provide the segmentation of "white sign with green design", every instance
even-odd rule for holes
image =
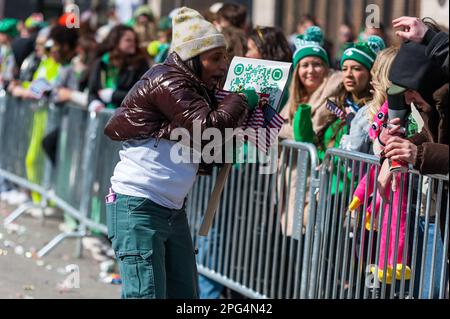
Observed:
[[[269,105],[276,110],[282,98],[289,76],[292,63],[247,58],[241,57],[236,57],[232,60],[224,87],[225,90],[235,92],[240,90],[253,88],[259,93],[270,95],[269,102]]]

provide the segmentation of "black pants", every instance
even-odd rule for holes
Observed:
[[[54,130],[45,136],[42,142],[42,145],[45,152],[49,158],[53,165],[55,165],[56,161],[57,148],[58,144],[58,140],[60,132],[60,128],[59,127]]]

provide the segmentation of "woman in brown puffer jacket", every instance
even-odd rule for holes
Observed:
[[[177,144],[169,138],[175,129],[182,129],[189,134],[192,143],[202,146],[206,142],[192,140],[194,121],[198,121],[202,131],[208,128],[217,128],[223,133],[226,128],[235,128],[241,125],[247,113],[251,99],[242,94],[229,94],[220,104],[215,100],[214,90],[227,70],[226,50],[224,37],[196,11],[182,7],[174,18],[172,52],[164,63],[152,67],[132,89],[105,128],[105,134],[114,140],[125,141],[111,181],[112,187],[107,203],[108,236],[111,240],[119,264],[122,281],[122,298],[197,298],[197,274],[195,257],[184,205],[185,199],[193,184],[200,168],[204,173],[209,166],[184,158],[179,162]]]

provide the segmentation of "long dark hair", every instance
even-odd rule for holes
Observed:
[[[110,32],[106,38],[99,46],[97,53],[97,57],[100,57],[104,54],[108,52],[110,53],[110,60],[116,67],[121,68],[126,66],[130,66],[133,68],[137,68],[146,61],[145,55],[139,45],[139,41],[138,36],[135,31],[131,27],[123,25],[118,25],[113,28]],[[127,55],[122,53],[118,48],[118,44],[123,36],[128,30],[133,33],[135,37],[135,43],[136,51],[134,55]]]
[[[78,42],[78,45],[82,51],[83,50],[85,54],[82,63],[86,66],[89,66],[93,64],[96,58],[97,43],[95,39],[95,35],[90,33],[86,33],[81,35]],[[84,89],[88,84],[90,72],[88,67],[80,76],[80,89]]]
[[[286,62],[292,62],[292,51],[286,38],[280,28],[276,27],[261,27],[257,26],[250,34],[249,38],[254,42],[263,59],[270,60]]]
[[[196,56],[185,61],[184,60],[184,64],[200,79],[201,78],[202,68],[199,55]]]
[[[200,59],[200,55],[198,55],[194,57],[183,62],[192,72],[193,74],[197,76],[200,81],[201,81],[202,69],[202,65]],[[210,101],[212,101],[213,105],[217,105],[217,101],[215,95],[215,91],[213,88],[212,90],[206,87],[205,87]],[[224,83],[217,85],[221,87]]]

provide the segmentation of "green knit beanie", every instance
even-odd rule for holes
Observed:
[[[164,31],[171,30],[172,28],[172,21],[169,17],[165,16],[164,16],[162,17],[161,17],[158,23],[158,30],[160,31]]]
[[[294,69],[298,63],[304,58],[313,56],[314,57],[318,57],[324,61],[329,68],[330,65],[328,55],[323,47],[323,34],[320,28],[316,26],[312,26],[307,29],[303,35],[298,35],[295,42],[296,50],[293,57]]]
[[[147,16],[151,21],[154,20],[154,15],[152,10],[150,6],[146,5],[142,5],[137,8],[133,15],[133,18],[136,19],[140,16],[143,15]]]
[[[5,18],[1,20],[0,21],[0,33],[4,33],[11,37],[15,37],[18,33],[17,26],[17,20],[12,18]]]
[[[341,68],[346,60],[352,60],[356,61],[360,63],[364,66],[370,71],[372,67],[379,52],[385,49],[385,44],[383,40],[378,36],[370,36],[366,42],[361,42],[354,44],[349,48],[345,51],[341,59]]]

